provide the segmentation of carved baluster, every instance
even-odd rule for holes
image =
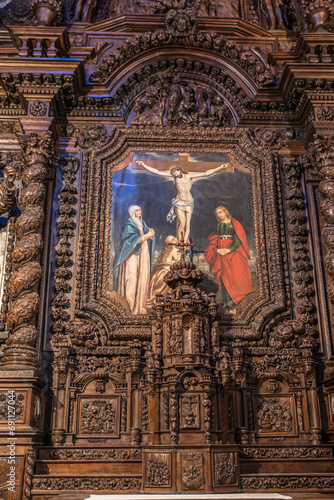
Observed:
[[[56,358],[53,364],[55,375],[56,385],[54,389],[54,404],[55,408],[54,423],[52,434],[52,440],[54,445],[60,445],[64,443],[66,429],[65,428],[65,406],[67,402],[67,392],[66,388],[67,384],[69,366],[68,353],[67,349],[63,349]]]
[[[50,133],[39,136],[35,133],[19,136],[24,161],[23,166],[24,173],[22,178],[23,188],[19,205],[21,214],[16,223],[16,229],[17,242],[12,254],[12,262],[14,270],[9,282],[9,294],[12,302],[7,317],[7,324],[10,335],[6,342],[6,347],[2,364],[3,369],[24,368],[37,368],[37,353],[36,348],[37,342],[36,319],[40,305],[40,298],[37,292],[41,277],[40,253],[43,247],[42,230],[44,219],[44,207],[46,195],[46,190],[43,183],[47,176],[47,166],[53,154],[53,144]]]

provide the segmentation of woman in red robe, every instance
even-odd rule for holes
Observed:
[[[231,217],[227,209],[222,206],[216,207],[215,214],[218,222],[215,232],[211,233],[208,238],[209,244],[204,254],[211,270],[214,274],[222,296],[222,301],[227,310],[234,310],[244,296],[251,293],[251,275],[248,261],[250,258],[250,254],[244,229],[240,223]]]

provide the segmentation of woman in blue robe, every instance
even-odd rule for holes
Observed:
[[[126,222],[123,230],[118,250],[115,257],[114,270],[114,289],[119,293],[128,301],[132,313],[137,314],[144,314],[147,312],[145,307],[149,289],[150,271],[154,248],[155,233],[153,229],[148,227],[142,218],[142,211],[140,206],[132,205],[128,209],[130,217]]]

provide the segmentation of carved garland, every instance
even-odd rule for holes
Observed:
[[[39,256],[43,246],[43,240],[41,234],[44,217],[44,206],[46,195],[46,189],[43,183],[47,175],[47,165],[53,154],[53,143],[50,133],[39,136],[35,134],[19,136],[24,162],[23,167],[24,171],[22,179],[23,185],[20,202],[21,215],[17,220],[15,229],[17,240],[16,246],[12,253],[12,263],[14,270],[9,283],[9,295],[12,302],[7,317],[7,325],[11,335],[6,342],[7,346],[3,360],[3,366],[19,363],[20,365],[35,366],[36,356],[37,333],[35,324],[40,302],[40,298],[36,290],[41,278],[41,267],[39,261]]]
[[[52,306],[53,315],[55,322],[53,326],[53,333],[58,336],[66,334],[66,323],[70,317],[67,310],[70,306],[70,301],[66,294],[70,293],[71,289],[69,282],[72,277],[71,267],[73,266],[72,256],[73,252],[71,248],[71,239],[73,238],[75,225],[74,220],[76,213],[75,209],[77,190],[74,184],[79,166],[79,159],[72,156],[67,156],[61,160],[63,178],[63,182],[59,196],[60,203],[59,216],[57,220],[58,228],[59,242],[56,248],[56,264],[57,268],[55,272],[56,292],[57,294],[53,301]]]

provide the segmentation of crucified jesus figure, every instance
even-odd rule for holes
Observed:
[[[167,221],[173,222],[176,217],[177,221],[177,238],[180,243],[181,239],[181,233],[183,232],[185,242],[189,241],[191,219],[194,207],[194,200],[191,193],[193,182],[201,178],[209,177],[219,171],[229,167],[231,163],[224,163],[217,167],[204,172],[190,173],[177,166],[172,167],[169,172],[165,171],[161,171],[157,169],[147,165],[142,161],[137,161],[137,165],[141,166],[152,173],[168,178],[174,181],[176,188],[176,197],[172,199],[172,206],[167,216]]]

